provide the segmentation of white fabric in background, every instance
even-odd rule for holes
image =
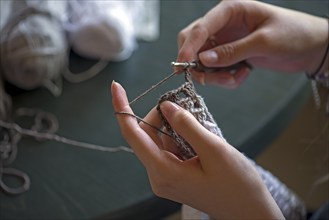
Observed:
[[[80,55],[90,58],[108,60],[120,61],[129,58],[137,46],[136,39],[149,40],[156,40],[159,34],[159,1],[94,1],[72,0],[69,3],[69,12],[68,21],[65,25],[69,38],[70,43],[74,51]]]
[[[73,0],[69,2],[69,20],[65,26],[68,32],[69,40],[70,44],[75,52],[82,56],[96,59],[113,60],[118,61],[127,59],[132,53],[135,48],[135,38],[130,15],[125,13],[124,4],[120,1],[83,1]]]

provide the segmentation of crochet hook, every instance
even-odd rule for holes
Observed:
[[[248,67],[246,68],[252,69],[252,67],[249,63],[245,61],[241,61],[237,63],[230,66],[222,67],[208,67],[204,65],[199,61],[193,61],[191,62],[171,62],[171,65],[176,68],[187,69],[193,69],[199,72],[210,73],[230,72],[233,73],[239,69],[243,67]]]

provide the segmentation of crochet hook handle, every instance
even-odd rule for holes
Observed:
[[[208,67],[204,65],[199,61],[195,61],[191,62],[173,62],[170,64],[174,67],[179,67],[183,69],[193,69],[199,72],[210,73],[230,72],[234,72],[241,68],[246,67],[250,69],[252,69],[252,66],[246,61],[241,61],[237,63],[230,66],[222,67]]]

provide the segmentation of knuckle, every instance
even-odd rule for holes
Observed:
[[[225,65],[230,65],[231,63],[231,61],[234,57],[236,53],[236,49],[234,45],[235,44],[226,44],[222,46],[221,45],[219,52],[219,58],[221,59],[221,63]]]
[[[175,115],[173,119],[174,126],[175,125],[179,125],[183,126],[191,123],[192,122],[192,118],[189,112],[185,110],[180,110],[182,111],[178,111]]]
[[[187,58],[191,53],[191,52],[190,48],[183,48],[179,50],[178,55],[178,59],[179,61],[183,61],[185,62]]]
[[[273,44],[273,39],[272,41],[273,32],[272,34],[270,30],[262,29],[264,30],[258,31],[257,36],[257,40],[258,44],[261,48],[262,49],[268,48],[268,44],[269,45]]]
[[[186,39],[188,35],[187,31],[188,30],[184,29],[180,31],[178,35],[178,41],[180,42],[184,42]]]
[[[207,33],[208,35],[208,30],[204,25],[199,22],[195,23],[197,24],[194,24],[191,31],[194,36],[199,36],[204,34],[208,36]]]

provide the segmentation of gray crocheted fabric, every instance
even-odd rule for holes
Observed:
[[[185,72],[185,83],[181,86],[175,90],[169,91],[160,97],[157,108],[161,118],[164,123],[164,127],[166,128],[168,133],[172,136],[177,143],[179,155],[181,158],[185,160],[195,156],[196,154],[192,147],[179,135],[173,130],[163,115],[160,109],[160,104],[164,101],[170,101],[175,103],[192,113],[195,118],[205,127],[210,131],[224,139],[220,129],[210,113],[207,108],[202,97],[197,94],[189,72]]]
[[[185,74],[185,83],[177,89],[168,92],[161,96],[158,102],[157,109],[164,123],[164,126],[169,134],[171,135],[176,142],[178,147],[178,156],[185,160],[195,156],[196,154],[192,147],[178,134],[173,130],[163,115],[159,107],[162,102],[167,100],[175,103],[187,110],[206,128],[213,133],[224,139],[221,131],[217,124],[208,110],[204,102],[202,97],[197,94],[195,89],[188,70]],[[306,219],[306,208],[301,200],[272,174],[256,164],[253,160],[249,159],[256,168],[266,186],[278,205],[286,219]]]

